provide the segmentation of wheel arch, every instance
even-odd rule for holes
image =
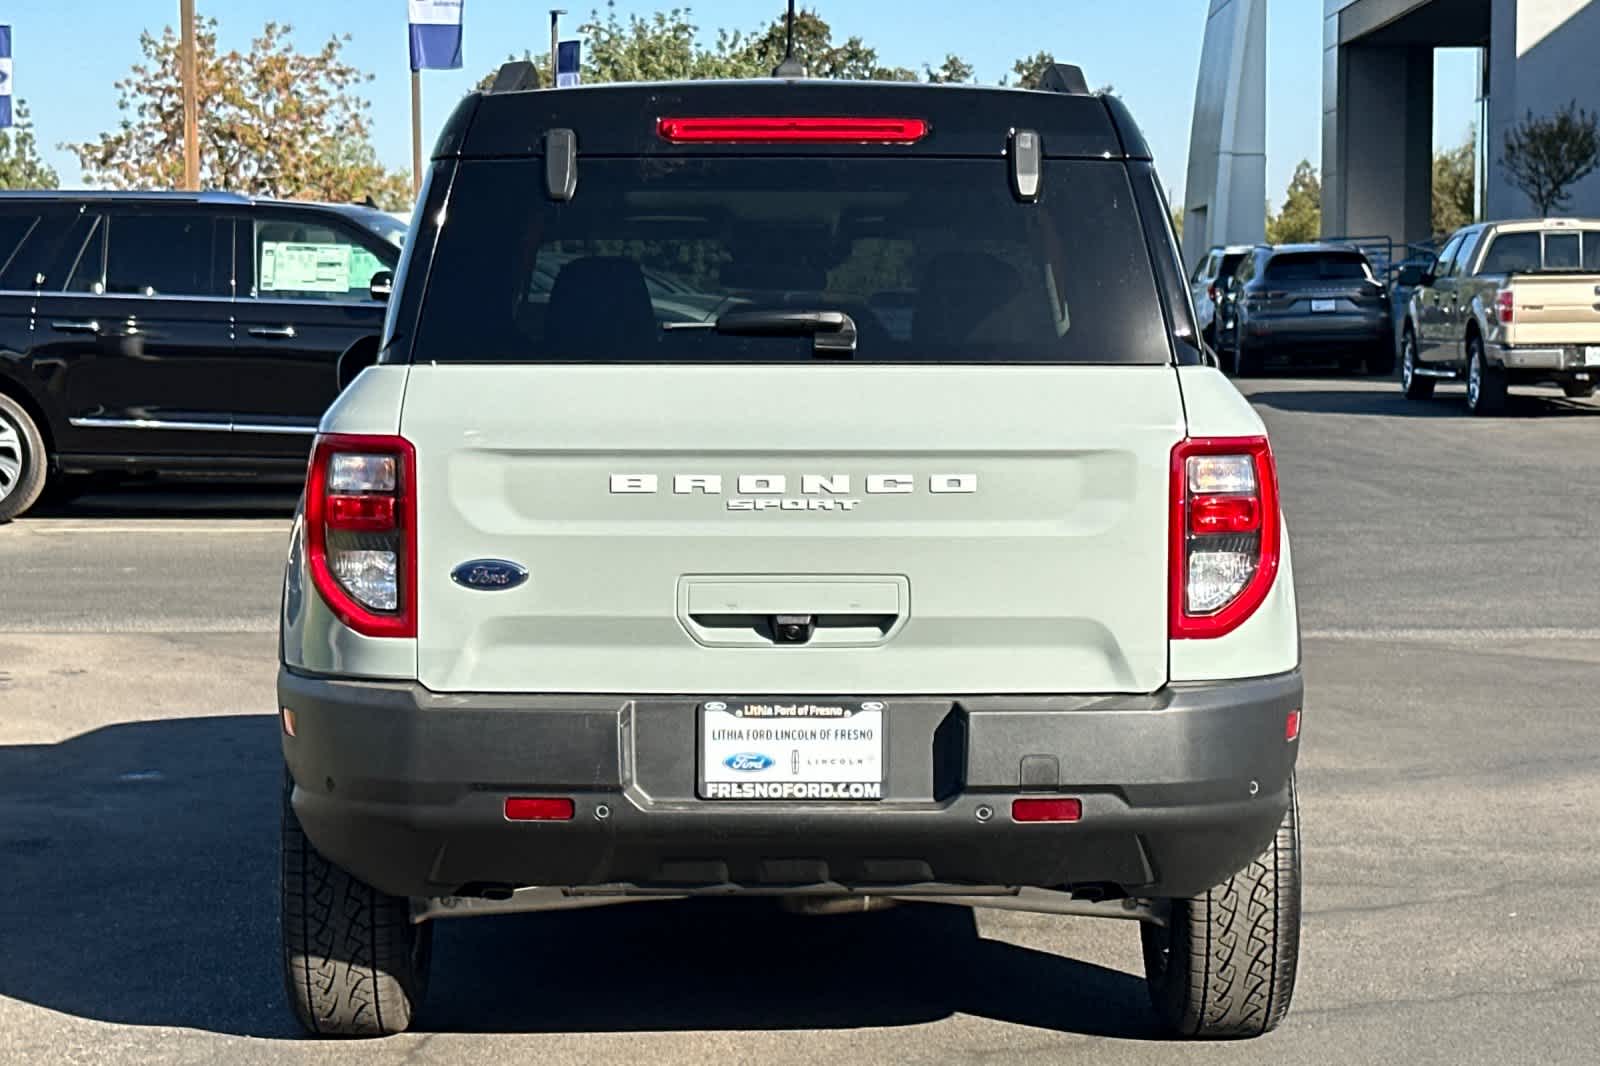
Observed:
[[[0,393],[18,403],[34,422],[44,442],[49,457],[53,458],[57,450],[57,424],[51,413],[51,409],[35,391],[20,380],[0,369]]]

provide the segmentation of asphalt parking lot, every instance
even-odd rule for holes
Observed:
[[[1140,976],[1137,929],[1130,924],[918,906],[850,918],[795,918],[763,906],[667,904],[442,924],[423,1031],[375,1044],[314,1044],[300,1038],[281,1000],[275,913],[278,761],[273,691],[277,586],[293,497],[266,491],[181,489],[102,496],[0,529],[0,1063],[767,1063],[1594,1063],[1600,1056],[1600,696],[1600,609],[1594,592],[1600,515],[1600,402],[1570,402],[1552,390],[1514,395],[1508,418],[1469,420],[1453,387],[1428,404],[1406,404],[1393,383],[1322,377],[1255,381],[1246,387],[1275,437],[1302,604],[1308,691],[1301,780],[1308,879],[1305,937],[1295,1008],[1280,1033],[1246,1045],[1156,1045]]]

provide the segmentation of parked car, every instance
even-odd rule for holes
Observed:
[[[48,488],[65,496],[84,474],[170,471],[289,472],[303,468],[317,423],[343,383],[375,358],[385,310],[381,295],[397,264],[405,227],[394,217],[369,207],[268,201],[226,193],[0,193],[0,522],[22,513]]]
[[[1293,577],[1271,449],[1259,417],[1198,344],[1150,150],[1121,102],[1091,92],[1077,68],[1053,68],[1039,90],[789,80],[605,86],[470,94],[444,128],[398,279],[382,356],[324,416],[285,567],[278,686],[283,752],[281,922],[286,991],[298,1021],[314,1034],[375,1035],[406,1029],[421,1009],[434,919],[692,896],[780,896],[817,911],[919,900],[1139,919],[1155,1017],[1183,1037],[1252,1037],[1278,1025],[1293,995],[1301,901],[1294,773],[1303,693]],[[698,322],[660,314],[684,295],[648,282],[657,270],[724,308]],[[740,973],[785,965],[754,954]]]
[[[1428,398],[1439,380],[1465,380],[1468,410],[1488,416],[1504,410],[1510,384],[1558,384],[1570,398],[1591,396],[1600,377],[1600,220],[1551,219],[1481,224],[1466,227],[1451,236],[1430,269],[1410,268],[1405,280],[1416,286],[1410,302],[1401,340],[1401,384],[1407,398]]]
[[[1316,243],[1258,247],[1241,260],[1227,286],[1225,312],[1231,322],[1221,335],[1225,365],[1237,376],[1258,374],[1270,359],[1296,364],[1333,359],[1346,371],[1384,375],[1393,372],[1395,356],[1387,290],[1361,251],[1346,245]]]
[[[1207,344],[1215,348],[1218,342],[1218,308],[1226,279],[1231,276],[1242,259],[1252,251],[1250,245],[1214,246],[1201,260],[1188,281],[1200,331]]]

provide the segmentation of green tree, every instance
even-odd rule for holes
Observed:
[[[1476,150],[1475,137],[1469,137],[1468,141],[1456,148],[1436,153],[1433,161],[1432,176],[1432,229],[1435,234],[1447,234],[1473,222],[1476,216]]]
[[[700,44],[700,33],[687,8],[674,8],[644,16],[619,17],[613,0],[603,14],[596,9],[577,30],[585,39],[582,74],[585,83],[768,77],[785,56],[788,34],[784,15],[753,31],[720,29],[711,45]],[[884,65],[876,51],[856,35],[836,43],[831,26],[813,9],[798,10],[794,28],[794,53],[813,78],[914,81],[920,77],[913,69]],[[959,56],[949,54],[938,67],[923,67],[928,81],[968,82],[974,79],[973,67]],[[549,55],[530,56],[548,81]],[[484,89],[494,80],[492,71],[478,85]]]
[[[201,178],[203,187],[287,198],[374,202],[386,209],[398,209],[410,201],[408,180],[383,168],[370,143],[370,104],[356,90],[372,78],[344,60],[342,50],[349,38],[333,37],[313,53],[295,49],[290,26],[269,21],[246,53],[218,51],[216,19],[196,20]],[[76,154],[89,184],[114,188],[174,188],[183,177],[183,123],[178,34],[168,26],[159,38],[146,31],[139,40],[144,57],[117,86],[120,126],[92,141],[64,146]]]
[[[1525,193],[1542,217],[1569,206],[1569,187],[1600,168],[1600,118],[1577,105],[1575,100],[1550,117],[1536,117],[1531,111],[1505,134],[1502,162],[1512,183]]]
[[[1057,62],[1054,55],[1047,51],[1039,51],[1033,55],[1019,59],[1014,63],[1012,72],[1016,79],[1016,86],[1025,89],[1035,89],[1039,88],[1046,70]]]
[[[1183,237],[1185,216],[1185,209],[1181,206],[1175,206],[1170,209],[1171,213],[1171,220],[1174,231],[1180,243]]]
[[[1276,214],[1269,213],[1266,230],[1268,242],[1274,244],[1298,243],[1317,240],[1321,230],[1321,187],[1317,169],[1304,159],[1296,168],[1287,190],[1283,208]]]
[[[59,185],[59,175],[39,157],[31,115],[25,102],[19,100],[16,107],[15,124],[11,130],[0,130],[0,189],[56,189]]]

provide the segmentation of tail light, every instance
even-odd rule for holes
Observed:
[[[1514,293],[1510,290],[1502,290],[1497,295],[1495,301],[1498,320],[1501,324],[1511,324],[1514,320]]]
[[[1218,289],[1215,283],[1208,285],[1207,292],[1208,299],[1214,303],[1218,300]]]
[[[304,515],[309,566],[315,587],[334,615],[345,625],[363,635],[375,637],[414,637],[416,633],[416,509],[415,452],[410,442],[395,436],[323,435],[315,441],[308,474]]]
[[[1265,437],[1190,439],[1180,442],[1172,452],[1170,580],[1170,635],[1175,639],[1220,637],[1236,629],[1263,603],[1278,570],[1281,535],[1275,467],[1269,444]]]

